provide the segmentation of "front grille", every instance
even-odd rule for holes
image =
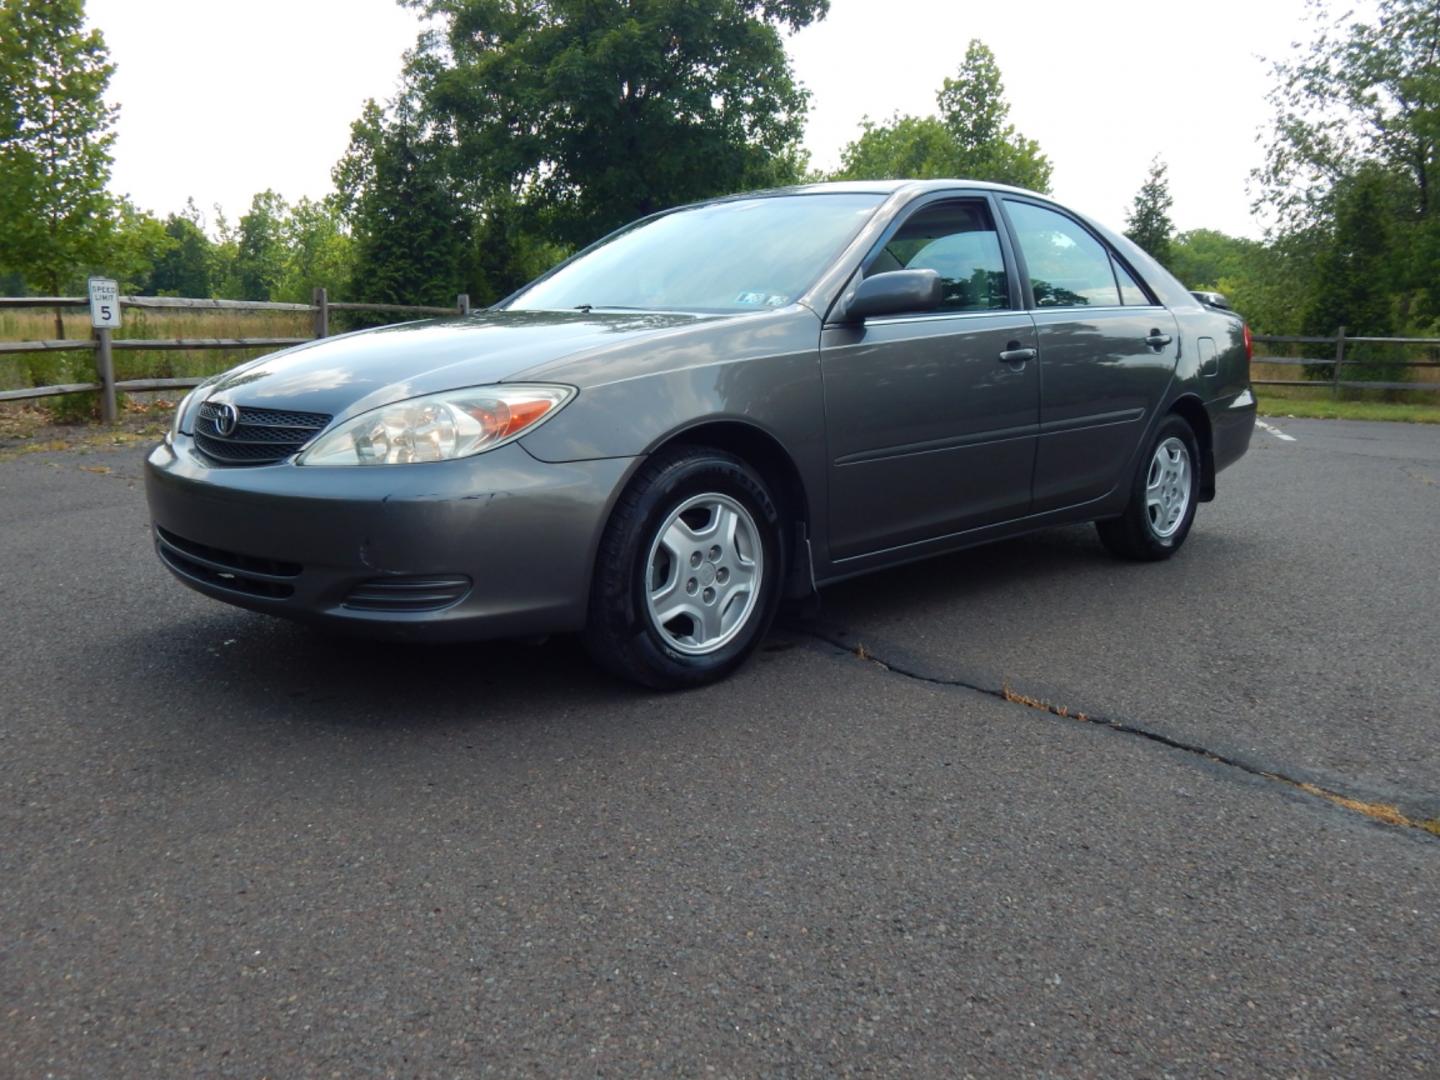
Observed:
[[[469,590],[471,582],[468,577],[456,575],[436,576],[398,576],[368,580],[354,587],[344,601],[344,607],[356,610],[402,612],[421,612],[438,610],[458,602]]]
[[[179,574],[219,588],[270,599],[284,599],[293,595],[294,588],[290,581],[299,576],[303,569],[300,563],[259,558],[231,552],[186,540],[157,525],[155,531],[159,555],[169,568]]]
[[[260,465],[284,460],[298,451],[330,422],[330,414],[240,407],[237,425],[230,435],[222,435],[215,424],[221,408],[216,403],[206,402],[201,405],[196,421],[194,434],[197,447],[207,458],[222,465]]]

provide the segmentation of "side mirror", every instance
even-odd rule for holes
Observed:
[[[848,322],[858,322],[870,317],[933,310],[943,302],[943,285],[940,275],[933,269],[886,271],[866,278],[858,286],[843,312],[843,319]]]

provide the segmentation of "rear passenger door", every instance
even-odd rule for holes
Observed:
[[[1037,328],[1041,385],[1040,422],[1035,465],[1032,512],[1042,512],[1098,500],[1129,478],[1126,468],[1168,386],[1178,355],[1178,329],[1172,314],[1156,302],[1117,255],[1081,222],[1049,205],[1008,195],[1002,202],[1026,278],[1026,296]]]
[[[830,555],[836,561],[940,537],[1025,515],[1029,506],[1039,400],[1034,327],[1005,254],[1008,244],[996,223],[996,208],[989,196],[954,194],[921,199],[900,217],[867,257],[861,272],[866,276],[902,269],[933,269],[942,279],[945,299],[937,310],[825,326],[821,350],[830,455]]]

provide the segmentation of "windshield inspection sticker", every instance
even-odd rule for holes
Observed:
[[[789,302],[787,295],[767,293],[763,291],[745,291],[738,294],[735,301],[738,304],[764,306],[774,308],[783,307]]]

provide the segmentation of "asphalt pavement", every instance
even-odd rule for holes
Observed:
[[[1392,806],[1414,823],[1440,815],[1435,542],[1440,535],[1440,427],[1276,420],[1291,442],[1261,430],[1174,561],[1143,567],[1112,562],[1087,529],[1055,530],[827,589],[818,619],[780,626],[754,662],[727,683],[680,696],[638,692],[594,672],[573,642],[415,648],[343,640],[213,603],[173,583],[152,555],[135,450],[28,455],[0,465],[0,1076],[1185,1076],[1440,1075],[1440,838],[1414,825],[1390,825],[1311,792]]]

